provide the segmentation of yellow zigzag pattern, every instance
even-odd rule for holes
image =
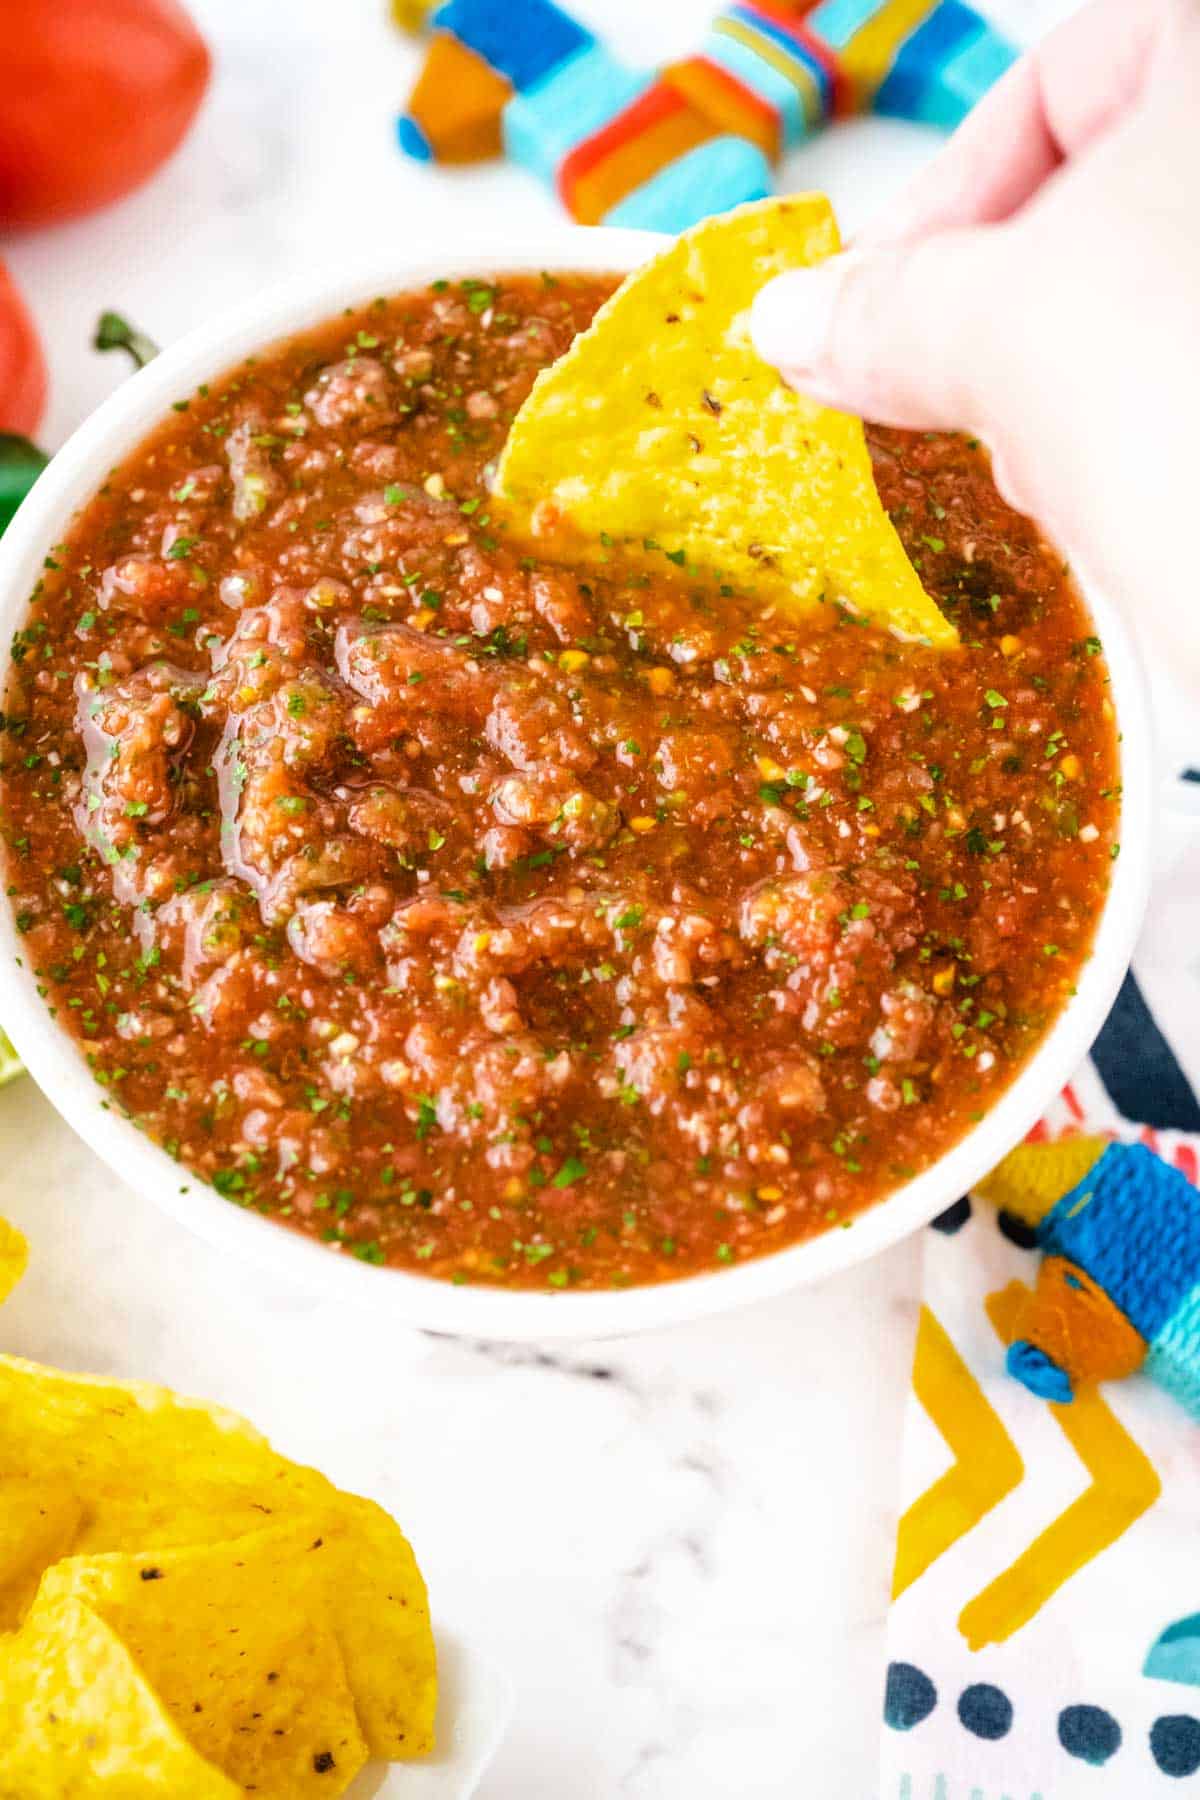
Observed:
[[[1004,1641],[1030,1620],[1063,1584],[1120,1537],[1160,1497],[1161,1482],[1156,1470],[1095,1389],[1081,1391],[1071,1404],[1050,1404],[1051,1412],[1092,1479],[1089,1487],[1059,1515],[1001,1575],[965,1607],[957,1623],[972,1650]],[[1018,1281],[987,1298],[986,1309],[997,1334],[1006,1345],[1011,1341],[1018,1315],[1030,1291]]]
[[[899,1523],[892,1598],[904,1592],[928,1567],[977,1524],[1023,1477],[1024,1465],[1010,1435],[931,1309],[922,1305],[914,1361],[913,1384],[915,1395],[955,1456],[954,1465],[910,1505]]]
[[[1096,1391],[1081,1393],[1070,1406],[1051,1405],[1051,1412],[1092,1479],[1090,1487],[1056,1518],[994,1581],[964,1607],[957,1624],[972,1650],[1004,1641],[1029,1621],[1063,1584],[1122,1535],[1158,1499],[1162,1484],[1152,1464]],[[955,1457],[954,1465],[905,1511],[898,1530],[893,1598],[902,1593],[1022,1481],[1025,1466],[1011,1436],[935,1316],[923,1306],[918,1331],[913,1380],[915,1394]],[[986,1300],[987,1313],[1003,1343],[1009,1342],[1027,1289],[1016,1281]]]

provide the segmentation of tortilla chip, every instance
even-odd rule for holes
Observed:
[[[0,1217],[0,1303],[6,1298],[24,1274],[28,1259],[28,1245],[23,1235],[5,1220]]]
[[[941,648],[956,644],[957,633],[925,592],[878,497],[861,423],[791,391],[750,345],[747,316],[755,295],[772,275],[824,259],[841,247],[832,208],[822,195],[810,194],[747,205],[700,224],[626,280],[560,360],[539,375],[509,434],[495,477],[496,511],[517,537],[571,561],[610,562],[612,545],[639,564],[662,569],[664,555],[689,571],[804,612],[838,601],[869,621]]]
[[[342,1793],[368,1758],[337,1641],[329,1621],[324,1580],[315,1567],[319,1542],[286,1527],[269,1529],[229,1542],[195,1548],[70,1558],[45,1573],[38,1602],[76,1600],[100,1617],[126,1646],[179,1730],[195,1750],[243,1788],[279,1800],[308,1800]]]
[[[268,1442],[247,1420],[215,1404],[184,1398],[165,1388],[142,1382],[116,1382],[102,1376],[68,1373],[5,1354],[0,1357],[0,1469],[20,1447],[33,1464],[58,1467],[73,1460],[92,1471],[120,1471],[129,1458],[147,1454],[161,1444],[164,1433],[194,1461],[194,1474],[223,1474],[235,1468],[259,1466]]]
[[[47,1477],[0,1476],[0,1630],[16,1629],[32,1601],[43,1571],[68,1552],[81,1522],[83,1508],[79,1498],[66,1482]]]
[[[437,1691],[436,1664],[425,1585],[409,1545],[390,1514],[372,1501],[340,1493],[337,1506],[324,1520],[329,1561],[327,1579],[331,1616],[345,1662],[362,1729],[373,1755],[401,1761],[428,1754],[433,1749]]]
[[[0,1800],[183,1800],[244,1800],[244,1791],[198,1755],[180,1734],[126,1649],[105,1623],[74,1599],[34,1606],[20,1631],[0,1638]]]
[[[322,1536],[328,1616],[338,1642],[364,1738],[372,1755],[394,1759],[422,1756],[433,1746],[437,1690],[436,1659],[424,1582],[405,1537],[386,1511],[367,1500],[341,1493],[320,1473],[279,1456],[254,1428],[236,1415],[146,1384],[67,1374],[9,1357],[0,1357],[0,1472],[65,1482],[81,1497],[86,1514],[71,1547],[77,1555],[219,1544],[273,1526],[294,1526],[307,1541]]]

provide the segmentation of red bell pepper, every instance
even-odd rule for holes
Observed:
[[[47,387],[47,372],[39,340],[20,293],[4,265],[0,262],[0,432],[28,435],[35,430],[44,409]]]

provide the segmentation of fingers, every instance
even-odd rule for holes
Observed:
[[[1200,6],[1200,0],[1092,0],[1012,69],[978,107],[902,202],[849,252],[819,268],[785,275],[765,288],[754,305],[753,331],[760,354],[780,367],[795,386],[828,403],[885,422],[916,428],[986,426],[986,386],[995,379],[985,339],[988,319],[994,331],[1003,327],[1006,291],[1018,296],[1021,286],[1007,274],[1020,243],[1008,225],[1065,162],[1083,154],[1121,118],[1148,78],[1156,46],[1166,45],[1167,25],[1182,4]]]
[[[1040,76],[1033,57],[1024,57],[1002,78],[894,203],[863,233],[863,243],[900,243],[946,230],[1001,221],[1015,213],[1060,164],[1062,152],[1045,115]]]
[[[863,240],[893,243],[957,227],[1003,221],[1017,212],[1062,162],[1080,153],[1115,121],[1139,92],[1172,5],[1170,0],[1093,0],[1032,48],[981,101],[943,149]]]
[[[948,234],[914,245],[854,249],[815,268],[786,273],[768,284],[755,299],[750,327],[760,355],[778,366],[793,386],[823,402],[882,422],[913,428],[980,428],[984,425],[988,319],[996,316],[1003,274],[996,232],[981,230]]]

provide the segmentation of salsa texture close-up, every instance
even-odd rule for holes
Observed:
[[[112,1104],[227,1198],[358,1258],[456,1281],[553,1290],[658,1282],[742,1261],[840,1225],[943,1154],[1000,1095],[1071,994],[1107,892],[1120,808],[1117,743],[1104,654],[1059,554],[997,495],[983,449],[962,437],[867,428],[879,494],[925,587],[960,634],[949,651],[903,641],[831,604],[805,618],[693,577],[682,554],[568,564],[525,555],[493,513],[489,482],[509,426],[539,370],[560,356],[617,282],[569,275],[449,282],[355,308],[189,394],[62,530],[13,646],[0,737],[6,884],[28,966]]]

